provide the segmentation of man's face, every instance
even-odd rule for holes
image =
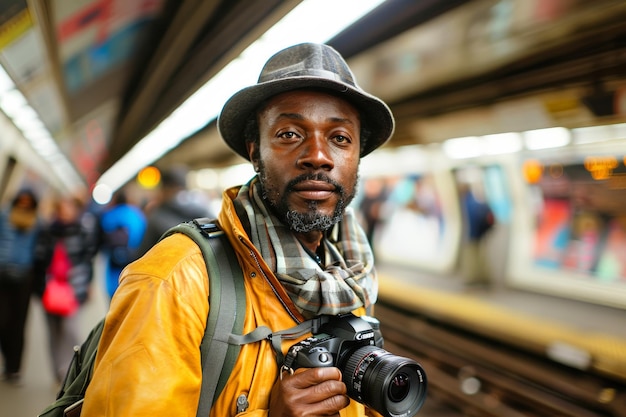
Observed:
[[[340,220],[344,210],[355,195],[360,157],[360,120],[358,111],[346,101],[328,93],[305,90],[298,90],[278,95],[270,99],[258,115],[260,137],[259,144],[250,143],[248,147],[252,162],[258,170],[263,197],[275,214],[295,232],[325,231]]]

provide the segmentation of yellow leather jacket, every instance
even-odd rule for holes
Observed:
[[[187,237],[176,233],[155,245],[145,256],[128,266],[122,273],[119,287],[111,303],[95,364],[93,377],[85,397],[82,415],[115,417],[196,416],[202,375],[199,347],[203,336],[209,308],[208,301],[209,286],[206,268],[199,248]],[[275,331],[292,327],[303,319],[274,275],[247,236],[234,210],[232,199],[237,195],[238,187],[224,191],[224,201],[219,217],[220,224],[234,247],[244,274],[247,301],[244,334],[260,326],[267,326]],[[211,417],[240,416],[267,416],[271,389],[278,376],[278,366],[270,342],[264,341],[243,346],[227,384],[211,409]],[[340,413],[346,417],[372,415],[379,415],[352,400],[350,405]],[[236,400],[242,393],[250,404],[246,410],[237,414]],[[294,341],[282,343],[284,354]]]

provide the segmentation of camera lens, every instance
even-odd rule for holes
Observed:
[[[394,377],[389,385],[389,398],[394,402],[398,402],[403,400],[408,395],[410,388],[410,379],[408,375],[404,373],[400,373]]]
[[[410,417],[416,414],[425,401],[427,384],[425,372],[419,364],[411,359],[394,355],[383,349],[373,346],[362,346],[344,356],[344,366],[339,365],[350,397],[369,406],[386,417]]]

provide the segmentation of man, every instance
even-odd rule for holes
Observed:
[[[371,250],[353,212],[347,208],[355,193],[360,158],[386,142],[393,132],[394,122],[390,110],[382,101],[360,90],[342,57],[332,47],[316,44],[300,44],[276,53],[264,66],[258,84],[245,88],[229,99],[219,116],[218,129],[228,145],[252,163],[258,174],[246,184],[225,191],[219,222],[234,248],[243,271],[247,301],[244,334],[264,325],[275,331],[289,328],[316,315],[353,312],[360,316],[377,298],[377,283]],[[196,413],[202,376],[199,351],[209,307],[207,273],[198,246],[182,235],[171,236],[154,246],[145,256],[126,268],[108,314],[92,380],[86,395],[83,416],[190,416]],[[269,340],[243,345],[227,385],[212,406],[211,416],[306,416],[325,415],[362,416],[378,415],[348,397],[339,369],[333,367],[304,369],[282,374]],[[243,395],[245,407],[237,411],[236,403]],[[284,341],[283,354],[295,341]]]

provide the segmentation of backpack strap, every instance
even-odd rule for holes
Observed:
[[[243,328],[246,302],[242,271],[230,242],[215,220],[206,218],[200,218],[173,227],[166,232],[163,237],[176,233],[182,233],[191,238],[200,248],[207,267],[209,278],[209,304],[210,308],[204,336],[201,346],[202,370],[203,378],[197,416],[205,417],[209,415],[214,399],[218,397],[223,389],[239,354],[240,345],[230,344],[228,338],[231,333],[240,334]],[[215,365],[221,363],[222,367],[219,374]]]
[[[260,326],[249,333],[242,335],[234,333],[229,335],[228,342],[232,345],[241,345],[258,342],[264,340],[270,341],[276,356],[276,360],[279,367],[283,364],[285,358],[282,353],[281,344],[283,340],[292,340],[306,333],[310,332],[315,333],[319,327],[320,318],[317,317],[298,324],[290,328],[278,331],[274,331],[266,326]]]

